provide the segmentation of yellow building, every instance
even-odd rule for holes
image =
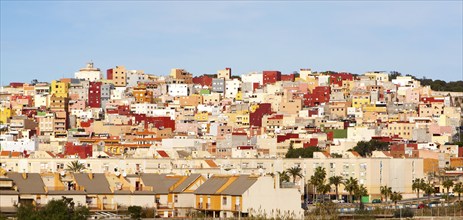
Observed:
[[[386,106],[379,106],[372,104],[373,105],[368,104],[366,105],[361,109],[366,112],[371,112],[386,113],[387,111],[387,110]]]
[[[12,110],[10,108],[6,108],[2,107],[0,109],[0,124],[4,124],[8,123],[8,119],[12,116]]]
[[[68,96],[69,85],[67,82],[63,82],[54,80],[51,83],[51,95],[55,95],[57,97],[62,97],[67,98]]]
[[[149,90],[147,90],[145,85],[140,85],[133,88],[133,94],[136,103],[152,103],[153,101],[153,92]]]
[[[360,94],[354,94],[352,97],[352,107],[356,108],[360,108],[369,104],[370,104],[370,98],[368,94],[366,93],[362,93]]]
[[[194,117],[196,121],[203,122],[207,122],[209,117],[209,113],[207,112],[199,112],[197,113],[196,113]]]
[[[243,95],[241,91],[238,91],[235,98],[236,101],[242,101],[243,99]]]

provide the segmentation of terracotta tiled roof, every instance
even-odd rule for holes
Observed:
[[[210,166],[208,167],[214,168],[218,167],[216,163],[212,160],[205,160],[205,162]]]
[[[157,152],[161,157],[165,158],[169,158],[169,156],[165,151],[161,150],[157,150]]]

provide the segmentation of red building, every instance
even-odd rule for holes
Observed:
[[[206,86],[211,87],[212,85],[212,80],[213,78],[206,75],[201,75],[203,76],[193,77],[193,79],[192,79],[194,84],[198,84],[202,86]]]
[[[317,147],[318,145],[318,139],[316,138],[311,138],[310,137],[309,142],[304,142],[303,144],[303,148],[313,147]]]
[[[354,78],[352,74],[348,73],[334,73],[330,75],[330,84],[337,84],[338,86],[342,86],[342,82],[346,80],[349,81],[353,81]]]
[[[330,101],[330,93],[331,91],[329,86],[318,86],[313,89],[312,93],[307,93],[302,97],[304,97],[303,102],[305,107],[311,107],[318,106],[322,103],[326,103]]]
[[[172,120],[170,117],[166,116],[149,117],[144,114],[133,114],[133,115],[135,119],[135,124],[140,124],[138,123],[144,122],[145,124],[145,129],[148,129],[148,127],[152,126],[159,129],[166,128],[171,128],[173,132],[174,130],[175,132],[175,120]]]
[[[10,87],[14,88],[18,88],[23,87],[24,83],[20,82],[11,82],[10,85]]]
[[[429,97],[422,97],[421,96],[420,101],[425,104],[438,103],[443,103],[444,101],[444,99],[443,98]]]
[[[285,141],[289,139],[295,139],[299,138],[299,134],[293,134],[289,133],[287,134],[281,135],[277,135],[277,143],[280,143]]]
[[[84,159],[88,157],[92,157],[92,151],[93,153],[92,145],[85,145],[87,144],[81,145],[75,145],[75,144],[71,142],[67,142],[65,146],[64,153],[65,155],[70,156],[77,156],[82,159]]]
[[[260,103],[258,108],[253,112],[250,112],[250,126],[253,127],[251,126],[261,127],[262,125],[262,119],[264,115],[268,115],[272,114],[271,108],[271,104],[269,103]]]
[[[294,82],[295,78],[295,74],[287,74],[289,75],[284,74],[282,75],[281,76],[281,81],[290,81]]]
[[[263,84],[264,86],[268,84],[273,84],[277,82],[277,81],[281,81],[281,72],[279,71],[263,71]]]
[[[89,107],[94,108],[100,108],[101,106],[101,87],[102,83],[100,82],[90,82],[89,85],[88,99],[88,103]]]
[[[113,71],[114,73],[113,69],[107,69],[107,78],[108,80],[112,80],[113,78]]]

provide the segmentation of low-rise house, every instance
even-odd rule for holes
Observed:
[[[225,218],[229,217],[250,216],[266,216],[272,218],[303,218],[303,212],[300,203],[300,194],[296,188],[280,188],[277,180],[269,176],[252,176],[248,175],[230,176],[224,176],[216,175],[209,179],[194,192],[196,196],[195,201],[195,209],[202,212],[207,216]]]
[[[44,183],[39,173],[24,173],[8,172],[7,177],[13,180],[15,189],[19,194],[19,199],[18,203],[23,204],[42,204],[42,199],[46,197],[47,192],[46,192]]]

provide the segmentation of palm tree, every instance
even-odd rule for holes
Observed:
[[[428,183],[429,184],[425,184],[423,189],[425,193],[426,195],[427,193],[428,198],[428,202],[430,202],[430,200],[431,194],[435,192],[435,190],[432,184]]]
[[[361,199],[363,195],[364,196],[368,195],[368,192],[366,188],[362,183],[361,185],[357,185],[359,186],[355,189],[354,193],[355,195],[359,200],[359,203],[362,203]]]
[[[343,178],[342,176],[332,176],[329,178],[329,182],[330,184],[335,186],[336,198],[337,201],[339,199],[338,190],[339,185],[342,184]]]
[[[318,182],[319,182],[314,175],[312,175],[309,180],[308,183],[308,184],[313,186],[313,199],[314,201],[318,198],[316,198],[317,192]]]
[[[447,178],[443,183],[442,185],[447,189],[447,199],[448,201],[449,194],[449,190],[452,186],[453,188],[454,182],[452,179]]]
[[[293,180],[293,184],[294,183],[296,182],[296,178],[298,177],[302,178],[303,177],[302,173],[302,169],[299,167],[295,166],[295,167],[288,168],[286,172],[288,173],[288,175],[292,176]]]
[[[288,182],[290,181],[290,177],[287,172],[288,171],[280,171],[282,172],[277,172],[279,176],[280,180],[280,187],[283,182]]]
[[[453,188],[453,192],[454,192],[458,193],[458,201],[460,201],[461,192],[462,194],[463,192],[463,183],[461,182],[459,182],[455,184]]]
[[[79,162],[76,159],[75,161],[71,161],[67,166],[66,170],[73,172],[80,172],[84,170],[85,169],[85,165],[84,164]]]
[[[352,195],[354,191],[358,188],[358,180],[356,178],[350,177],[350,178],[345,180],[344,185],[345,186],[345,190],[349,192],[350,202],[351,204],[353,200],[353,199]]]
[[[424,188],[425,183],[424,179],[420,178],[415,178],[417,179],[413,180],[412,189],[413,191],[417,191],[417,198],[419,198],[419,191]]]
[[[314,194],[316,198],[317,196],[318,187],[325,183],[324,182],[326,177],[326,171],[324,167],[320,167],[320,166],[316,168],[314,172],[314,175],[311,176],[309,182],[313,185],[314,189]],[[318,198],[314,199],[317,200],[317,199]]]
[[[319,185],[318,184],[317,191],[318,192],[323,195],[327,194],[331,189],[331,185],[329,184],[325,184],[323,183]],[[326,197],[323,197],[323,201],[325,198]]]
[[[319,166],[315,168],[314,175],[319,181],[320,184],[326,177],[326,171],[324,167]]]
[[[383,195],[384,195],[385,199],[386,204],[387,202],[388,197],[392,194],[392,188],[387,186],[387,185],[383,186],[380,186],[381,200]]]
[[[402,196],[401,193],[394,191],[390,196],[391,201],[393,201],[395,205],[396,206],[397,206],[397,202],[402,200]]]

